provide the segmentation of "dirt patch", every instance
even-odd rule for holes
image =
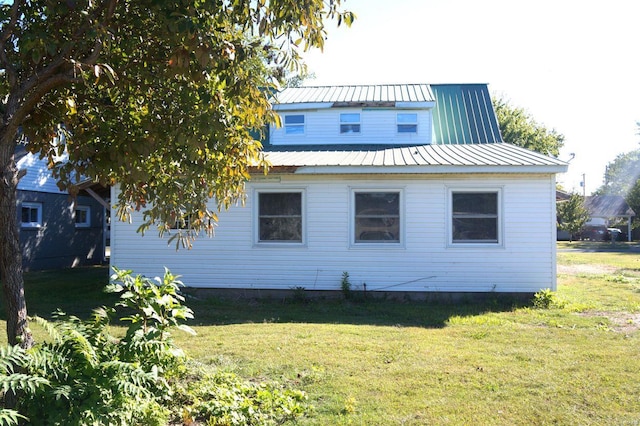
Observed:
[[[611,266],[605,265],[594,265],[579,264],[575,265],[557,265],[557,273],[562,274],[572,275],[585,274],[609,274],[613,273],[617,271],[617,269]]]
[[[640,329],[640,313],[617,312],[597,311],[587,312],[579,314],[586,317],[600,317],[608,319],[611,324],[614,331],[629,334],[635,332]]]

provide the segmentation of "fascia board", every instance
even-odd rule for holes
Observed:
[[[333,103],[329,102],[327,103],[307,103],[285,104],[276,104],[272,106],[273,110],[278,111],[301,111],[305,110],[328,109],[333,106]]]
[[[396,109],[430,109],[435,107],[435,102],[397,102],[395,103]]]
[[[301,166],[296,169],[295,174],[528,174],[551,173],[563,173],[567,171],[568,167],[563,165],[541,165],[539,166],[371,166],[355,167],[333,166]]]

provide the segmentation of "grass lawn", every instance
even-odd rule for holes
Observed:
[[[613,424],[640,425],[640,254],[629,245],[584,245],[560,243],[558,256],[559,288],[556,295],[557,307],[536,310],[529,305],[496,297],[482,303],[462,302],[457,304],[374,300],[256,300],[190,299],[187,304],[194,309],[196,337],[174,332],[178,344],[199,361],[252,378],[278,381],[307,392],[315,410],[298,424],[309,425],[537,424],[590,425]],[[48,273],[27,274],[26,293],[30,313],[46,315],[57,307],[85,317],[91,308],[114,300],[100,292],[108,274],[104,267]],[[42,338],[41,330],[35,330],[37,338]]]

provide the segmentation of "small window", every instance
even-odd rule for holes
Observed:
[[[90,227],[90,206],[76,206],[75,211],[75,227]]]
[[[40,203],[23,202],[21,206],[21,227],[42,227],[42,204]]]
[[[353,195],[355,200],[354,235],[355,243],[400,243],[400,192],[357,192]]]
[[[301,243],[303,240],[302,203],[302,192],[262,192],[258,194],[258,242],[294,242]]]
[[[299,114],[301,115],[285,115],[284,120],[285,134],[290,135],[300,135],[304,134],[305,119],[305,115]]]
[[[397,133],[417,133],[418,126],[417,119],[417,113],[397,113]]]
[[[361,129],[360,118],[360,113],[340,113],[340,134],[355,134],[360,133]]]
[[[499,223],[498,192],[453,192],[451,200],[452,212],[452,243],[499,243]]]
[[[177,219],[171,228],[172,229],[180,230],[184,230],[189,229],[191,223],[192,217],[191,215],[184,214],[183,216]]]

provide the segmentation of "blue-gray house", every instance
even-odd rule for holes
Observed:
[[[23,257],[23,269],[28,270],[42,270],[100,264],[106,260],[105,251],[107,230],[108,205],[100,195],[90,188],[84,190],[73,200],[68,193],[59,190],[45,161],[26,151],[21,144],[16,151],[16,162],[19,169],[25,173],[18,185],[18,219],[20,226],[20,240]]]

